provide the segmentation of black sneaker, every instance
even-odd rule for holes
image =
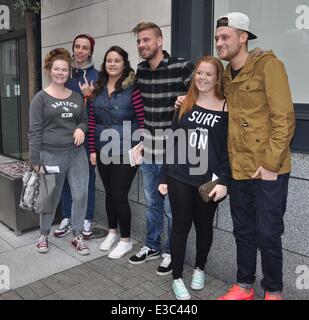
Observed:
[[[171,255],[166,253],[163,253],[162,257],[163,259],[160,265],[157,269],[156,273],[161,276],[167,275],[172,273]]]
[[[143,246],[138,253],[129,258],[129,263],[134,264],[140,264],[145,262],[148,260],[152,260],[160,258],[160,252],[152,249],[146,246]]]

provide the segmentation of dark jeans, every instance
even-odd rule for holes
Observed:
[[[88,220],[93,220],[95,208],[95,177],[96,179],[95,170],[95,166],[93,166],[88,160],[89,170],[89,176],[88,191],[87,210],[85,219]],[[63,218],[71,218],[72,197],[70,187],[67,179],[65,179],[61,196],[62,214]],[[88,144],[86,139],[85,144],[85,148],[87,152],[88,159],[89,161],[89,157]]]
[[[111,229],[117,229],[118,223],[119,223],[121,237],[124,238],[130,237],[131,221],[131,211],[128,198],[128,194],[137,171],[137,167],[132,167],[128,164],[114,164],[104,165],[100,160],[100,154],[97,152],[97,164],[99,173],[106,192],[106,209],[109,227]]]
[[[234,228],[234,235],[236,239],[237,253],[237,283],[250,285],[255,282],[257,251],[259,248],[261,255],[261,260],[263,276],[261,284],[264,290],[271,292],[279,292],[283,290],[282,271],[282,246],[281,237],[284,231],[284,223],[283,218],[286,208],[289,174],[278,175],[277,181],[254,180],[231,180],[230,191],[230,205]]]
[[[213,220],[218,203],[212,201],[205,203],[201,198],[198,191],[198,188],[178,181],[169,177],[168,180],[168,192],[170,200],[173,220],[171,243],[171,253],[173,273],[173,279],[182,278],[183,266],[184,262],[188,236],[193,222],[196,230],[196,254],[195,267],[204,270],[208,255],[212,244],[213,236]]]

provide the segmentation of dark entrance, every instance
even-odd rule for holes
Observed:
[[[27,80],[28,76],[27,65],[26,34],[21,31],[16,31],[1,36],[0,41],[0,133],[0,153],[13,158],[22,159],[27,159],[27,154],[28,110],[29,106],[28,97],[28,87]]]

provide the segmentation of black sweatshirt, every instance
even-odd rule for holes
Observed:
[[[178,112],[175,113],[171,129],[174,134],[169,135],[168,141],[166,163],[162,168],[160,174],[160,183],[167,184],[167,176],[171,177],[181,182],[198,187],[204,183],[212,180],[214,174],[218,177],[221,185],[228,185],[230,177],[230,170],[227,147],[228,113],[224,111],[216,111],[203,108],[195,104],[191,111],[183,115],[179,122],[178,117]],[[181,134],[186,139],[180,138]],[[173,141],[175,142],[173,147],[171,146]]]

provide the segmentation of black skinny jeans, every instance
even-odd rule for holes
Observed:
[[[183,267],[188,236],[193,221],[196,232],[196,254],[195,267],[204,270],[208,255],[212,244],[213,236],[213,220],[218,203],[211,201],[209,203],[205,203],[201,198],[198,191],[198,188],[181,182],[169,177],[168,178],[168,190],[171,206],[173,219],[171,245],[171,253],[173,273],[173,279],[182,278]]]
[[[119,223],[121,237],[124,238],[130,237],[131,219],[131,211],[128,199],[128,194],[137,171],[138,168],[132,167],[128,164],[114,164],[104,165],[100,160],[100,154],[97,152],[97,162],[98,170],[104,186],[106,194],[106,209],[109,227],[111,229],[117,229],[118,223]]]

